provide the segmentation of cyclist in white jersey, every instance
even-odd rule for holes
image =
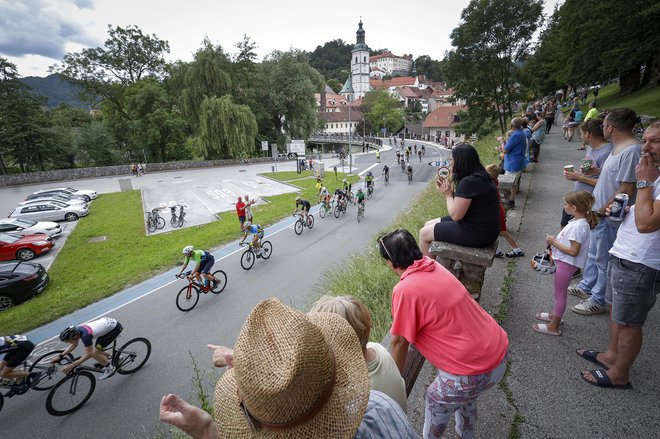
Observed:
[[[67,348],[59,357],[55,357],[54,362],[60,360],[75,349],[78,345],[80,339],[85,347],[85,352],[80,358],[62,368],[63,373],[68,373],[76,367],[93,357],[97,362],[95,366],[103,370],[103,375],[98,379],[102,380],[107,378],[114,373],[114,368],[110,362],[110,355],[103,350],[112,343],[123,329],[122,325],[115,319],[108,317],[104,317],[97,320],[77,326],[71,326],[65,329],[59,336],[60,340],[69,344]]]

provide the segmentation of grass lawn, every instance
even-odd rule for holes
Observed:
[[[0,313],[0,334],[21,333],[47,323],[175,266],[182,262],[181,250],[185,245],[192,244],[197,248],[212,249],[240,237],[235,211],[221,213],[219,221],[152,236],[146,236],[140,191],[132,191],[100,195],[90,207],[90,215],[82,219],[67,240],[49,272],[51,282],[47,289],[40,295],[29,301]],[[294,194],[283,194],[266,199],[268,203],[253,208],[255,219],[263,226],[268,226],[291,214],[294,208]],[[294,180],[290,183],[301,188],[300,195],[309,200],[316,200],[316,180],[310,177],[311,173],[301,174],[284,172],[263,174],[268,177],[283,181]],[[98,236],[107,236],[105,241],[90,243],[89,239]],[[335,177],[330,173],[326,182],[332,186]],[[340,183],[345,175],[338,173],[337,179]],[[349,176],[350,181],[358,181],[358,176]]]
[[[639,115],[648,115],[660,117],[660,87],[647,88],[627,94],[620,94],[618,84],[610,84],[600,90],[597,100],[598,104],[598,109],[602,111],[606,109],[627,107],[632,109]],[[587,101],[587,106],[593,99],[593,93],[590,92]]]

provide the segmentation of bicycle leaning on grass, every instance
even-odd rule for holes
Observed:
[[[95,374],[104,372],[102,368],[79,365],[66,376],[54,385],[48,395],[46,402],[46,408],[49,414],[56,416],[65,416],[81,408],[90,398],[95,390],[96,382]],[[151,351],[151,344],[146,338],[138,337],[127,342],[121,348],[117,348],[116,338],[110,346],[103,351],[111,351],[110,361],[114,368],[114,372],[108,376],[118,374],[123,375],[132,374],[141,368],[149,358]],[[65,351],[60,350],[47,353],[43,356],[52,359]],[[65,357],[59,364],[68,364],[76,359]]]
[[[206,294],[210,292],[217,295],[225,289],[227,282],[227,276],[225,272],[221,270],[214,271],[211,275],[213,277],[212,281],[205,285],[190,277],[192,270],[188,270],[180,275],[174,275],[179,279],[188,277],[189,285],[182,288],[177,295],[176,300],[176,305],[179,310],[185,312],[192,310],[195,307],[199,300],[200,293]]]

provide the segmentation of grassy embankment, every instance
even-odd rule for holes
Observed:
[[[598,104],[597,108],[601,111],[606,109],[627,107],[632,109],[639,115],[647,115],[660,117],[660,87],[648,88],[643,89],[627,94],[620,94],[618,84],[610,84],[600,90],[597,100]],[[589,103],[594,100],[593,93],[590,92],[587,99],[586,109]],[[563,111],[566,113],[570,110],[567,106]]]
[[[49,272],[51,283],[42,294],[27,302],[0,313],[0,333],[21,333],[47,323],[173,267],[181,263],[181,249],[186,245],[191,244],[198,248],[213,249],[240,237],[235,211],[220,213],[220,220],[207,224],[146,237],[140,191],[132,191],[100,195],[90,207],[91,215],[82,219],[67,240]],[[293,194],[283,194],[268,198],[268,203],[252,208],[255,218],[262,226],[268,226],[291,214],[293,207]],[[290,183],[300,188],[300,196],[312,200],[316,197],[315,179],[311,178],[311,173],[282,172],[263,174],[265,176]],[[326,174],[326,183],[333,185],[335,179],[334,174]],[[90,243],[89,238],[106,236],[106,241]],[[338,183],[345,177],[340,172],[337,177]],[[352,175],[351,180],[355,181],[359,178]]]

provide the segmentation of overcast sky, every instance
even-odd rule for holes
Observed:
[[[340,0],[325,2],[310,0],[35,0],[0,0],[0,55],[16,65],[21,76],[46,76],[49,66],[61,60],[66,52],[78,52],[86,47],[101,47],[107,36],[107,26],[137,25],[145,34],[152,34],[169,42],[171,50],[167,60],[190,61],[206,35],[215,44],[220,44],[226,52],[236,53],[235,45],[246,33],[256,45],[259,59],[276,49],[285,51],[294,48],[312,51],[318,46],[337,38],[355,44],[358,22],[362,16],[367,44],[373,49],[388,48],[395,54],[427,55],[439,60],[451,46],[449,34],[459,23],[462,9],[468,4],[469,0],[413,0],[401,2]],[[546,14],[550,13],[557,0],[546,0]]]

